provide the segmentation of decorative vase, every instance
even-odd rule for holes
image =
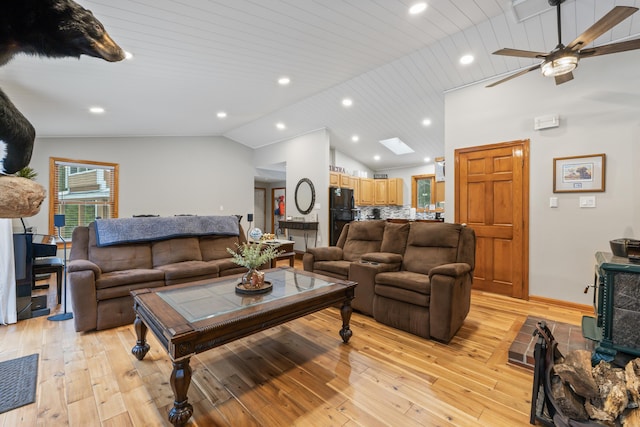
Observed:
[[[247,289],[259,289],[264,286],[264,273],[254,268],[250,268],[242,277],[242,282],[243,286]]]

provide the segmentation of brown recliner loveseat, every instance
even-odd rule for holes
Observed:
[[[475,266],[475,232],[462,224],[427,222],[412,222],[403,224],[381,221],[351,222],[344,228],[335,248],[309,248],[303,258],[304,270],[351,280],[358,282],[352,306],[356,310],[374,317],[377,321],[422,337],[449,342],[462,325],[469,311],[473,273]],[[371,247],[375,250],[366,253]]]
[[[75,228],[72,237],[72,246],[68,268],[68,283],[76,331],[101,330],[132,323],[134,319],[133,302],[130,291],[138,289],[159,287],[205,279],[244,273],[246,269],[233,263],[227,249],[246,242],[243,228],[237,222],[235,235],[217,235],[213,234],[170,237],[157,240],[143,240],[100,246],[94,222],[87,227],[81,226]],[[136,220],[142,222],[166,221],[168,218],[141,218]],[[175,221],[189,221],[189,218],[176,218]]]

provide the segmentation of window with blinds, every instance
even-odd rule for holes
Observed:
[[[75,226],[86,226],[97,218],[118,218],[118,164],[91,161],[64,159],[51,157],[50,162],[50,185],[49,234],[58,234],[54,227],[54,214],[65,214],[65,226],[60,229],[62,237],[70,239]]]

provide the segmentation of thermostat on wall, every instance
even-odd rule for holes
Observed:
[[[534,118],[534,130],[538,130],[550,128],[559,127],[559,117],[556,113],[555,115],[549,115],[541,116]]]

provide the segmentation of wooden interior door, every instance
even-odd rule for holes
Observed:
[[[529,140],[522,140],[492,145],[459,149],[455,151],[456,176],[455,185],[456,210],[455,221],[459,223],[465,223],[475,230],[477,239],[476,256],[476,263],[473,288],[528,300],[528,227],[529,197]]]

